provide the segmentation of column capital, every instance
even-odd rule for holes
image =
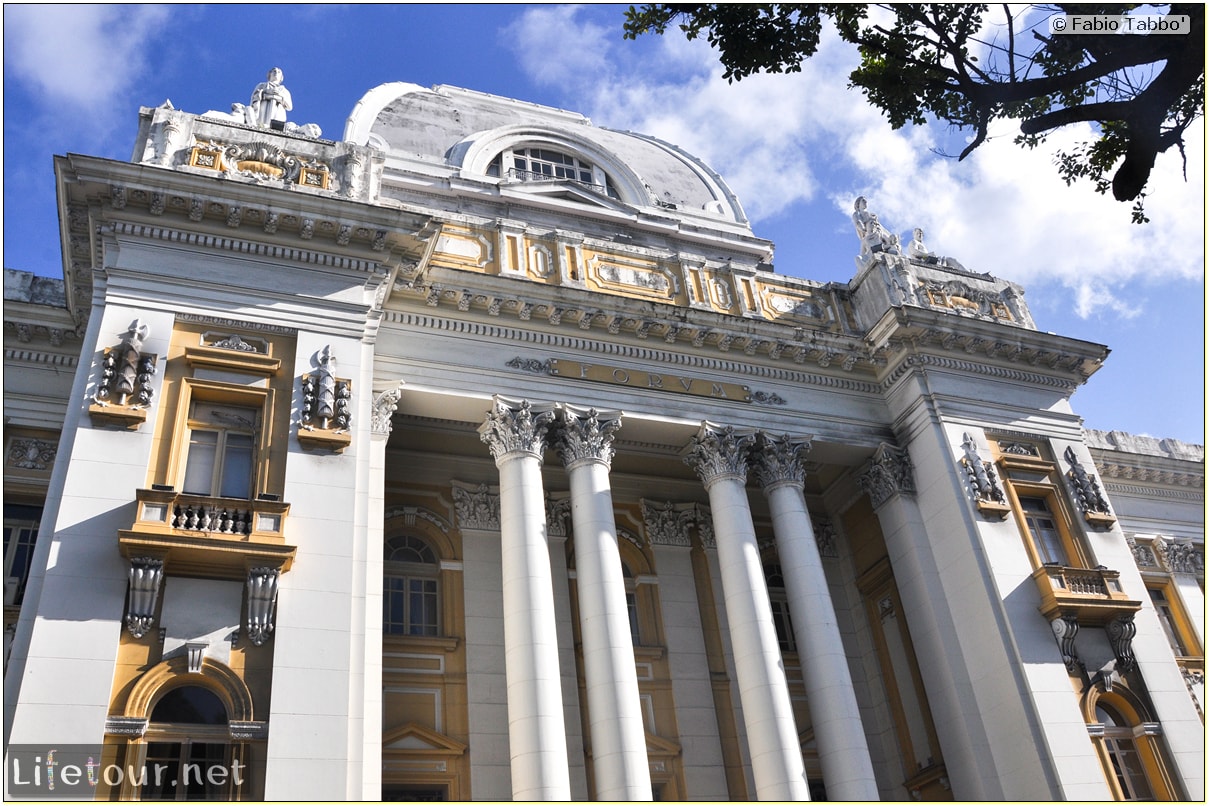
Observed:
[[[872,457],[866,469],[859,478],[860,487],[868,493],[875,508],[880,506],[892,497],[901,494],[914,494],[913,469],[907,451],[883,442]]]
[[[805,484],[805,471],[804,460],[812,446],[811,437],[797,438],[785,435],[776,438],[762,433],[759,447],[752,455],[752,465],[761,487],[767,492],[782,486],[792,486],[802,489]]]
[[[372,400],[371,421],[371,434],[389,437],[392,426],[392,415],[396,410],[402,394],[402,382],[397,387],[391,388],[374,395]]]
[[[672,546],[686,548],[691,547],[690,526],[699,518],[695,503],[678,506],[670,501],[659,503],[644,499],[640,501],[646,535],[652,546]]]
[[[718,480],[729,479],[746,484],[748,466],[747,460],[758,433],[754,429],[723,426],[703,421],[700,431],[693,439],[684,456],[684,462],[695,470],[708,490]]]
[[[457,523],[460,529],[472,529],[498,532],[500,528],[500,498],[497,489],[493,490],[486,484],[473,485],[455,480],[451,480],[452,492]]]
[[[594,408],[584,408],[565,403],[561,408],[561,425],[555,447],[568,470],[587,462],[597,462],[609,467],[614,454],[612,446],[614,432],[621,427],[621,412],[615,410],[599,411]]]
[[[527,400],[515,400],[497,396],[493,397],[492,408],[488,413],[485,422],[478,429],[482,441],[488,445],[497,464],[506,459],[521,454],[531,456],[541,460],[545,450],[547,431],[555,416],[553,404],[531,403]]]

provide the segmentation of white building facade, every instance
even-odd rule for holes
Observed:
[[[850,283],[818,283],[778,274],[722,177],[672,144],[599,127],[574,113],[451,87],[384,84],[357,103],[339,143],[266,115],[145,109],[130,163],[73,155],[56,159],[65,282],[6,271],[5,761],[30,748],[85,744],[126,770],[221,765],[223,780],[99,781],[96,799],[793,800],[1021,800],[1204,799],[1204,448],[1083,430],[1067,399],[1107,357],[1104,346],[1036,331],[1020,286],[887,241],[863,204],[854,215],[862,251]]]

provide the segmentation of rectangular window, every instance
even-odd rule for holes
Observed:
[[[253,471],[255,459],[255,442],[260,413],[257,409],[211,403],[203,400],[194,400],[188,425],[189,439],[182,491],[189,494],[247,499],[253,496]]]
[[[1166,585],[1151,583],[1147,588],[1161,625],[1174,654],[1178,657],[1192,657],[1198,655],[1199,647],[1190,629],[1185,626],[1187,622],[1174,595],[1170,596]]]
[[[1064,496],[1064,487],[1056,464],[1046,459],[1042,445],[1028,446],[1031,453],[1003,452],[1001,442],[998,466],[1034,567],[1057,566],[1068,568],[1090,568],[1089,553],[1081,543],[1077,530],[1070,518]]]
[[[418,635],[435,636],[439,634],[438,591],[438,581],[433,577],[386,577],[384,587],[384,633],[391,635]]]
[[[20,605],[22,601],[32,563],[41,514],[41,508],[15,505],[6,505],[4,509],[3,537],[4,547],[4,605]]]

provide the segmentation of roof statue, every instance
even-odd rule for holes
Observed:
[[[253,90],[249,107],[250,113],[250,122],[261,127],[283,129],[286,121],[286,113],[292,110],[292,100],[290,92],[283,84],[283,71],[277,66],[267,72],[266,81],[259,83]]]
[[[953,258],[945,256],[940,256],[928,250],[924,243],[924,231],[917,226],[913,231],[913,238],[907,245],[907,257],[916,262],[964,270],[963,266]]]
[[[317,124],[311,123],[301,125],[287,121],[287,113],[292,111],[292,97],[290,91],[283,85],[284,75],[280,67],[274,67],[267,72],[266,80],[256,85],[251,95],[250,103],[246,105],[237,102],[232,104],[230,116],[215,112],[206,113],[206,117],[228,117],[247,125],[262,128],[267,128],[318,139],[323,133]]]
[[[896,255],[901,254],[898,236],[889,232],[880,222],[876,214],[868,211],[866,197],[858,196],[854,203],[854,210],[852,217],[857,234],[861,241],[861,258],[866,259],[879,252]]]

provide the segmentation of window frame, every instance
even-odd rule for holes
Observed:
[[[1147,800],[1159,801],[1183,799],[1169,770],[1165,757],[1161,734],[1156,724],[1149,720],[1132,694],[1115,686],[1111,693],[1092,689],[1084,702],[1084,715],[1089,728],[1089,735],[1100,761],[1103,773],[1115,801]],[[1117,743],[1125,739],[1131,743],[1140,763],[1145,781],[1150,790],[1149,797],[1128,797],[1119,780],[1121,758]],[[1117,718],[1122,724],[1109,724],[1101,720],[1100,711]]]
[[[523,141],[509,144],[498,151],[488,164],[486,175],[503,179],[511,178],[521,182],[571,182],[598,190],[610,198],[622,200],[610,175],[595,161],[587,159],[576,150],[567,150],[566,145],[536,141]],[[532,168],[534,162],[552,167],[549,174]],[[558,175],[560,169],[572,175]],[[518,160],[523,161],[525,168],[519,167]],[[558,156],[569,162],[552,159]],[[589,179],[582,178],[585,173],[589,175]]]
[[[1096,562],[1080,531],[1076,529],[1057,466],[1053,463],[1044,459],[1013,454],[1001,454],[997,461],[999,473],[1013,514],[1016,519],[1030,559],[1035,569],[1056,564],[1047,560],[1029,523],[1028,512],[1020,499],[1040,499],[1045,504],[1066,557],[1067,564],[1056,563],[1062,567],[1085,569],[1095,568]],[[1036,478],[1023,478],[1016,474],[1030,474]]]
[[[177,490],[183,492],[193,431],[221,431],[210,423],[192,418],[195,403],[202,403],[251,409],[257,411],[257,421],[252,433],[252,460],[250,472],[250,489],[247,498],[237,500],[253,500],[269,488],[269,445],[272,429],[269,418],[274,410],[274,391],[266,385],[262,387],[239,386],[225,382],[191,377],[182,378],[168,464],[169,472],[168,484]],[[211,492],[222,492],[221,487],[212,485]],[[216,477],[221,477],[216,460],[214,471]],[[224,496],[213,494],[202,497],[219,498]]]
[[[1151,604],[1170,643],[1173,637],[1179,644],[1184,653],[1178,652],[1176,647],[1172,646],[1173,653],[1179,659],[1203,659],[1204,653],[1200,640],[1188,617],[1174,581],[1169,578],[1159,578],[1143,576]],[[1166,605],[1166,613],[1155,601],[1154,595],[1157,591],[1162,596]]]
[[[445,635],[443,620],[442,588],[440,555],[430,542],[418,535],[410,533],[401,533],[387,538],[384,542],[383,571],[383,611],[382,632],[384,637],[441,637]],[[413,631],[416,624],[413,620],[410,584],[416,581],[432,583],[432,590],[418,592],[433,606],[433,620],[424,622],[422,626],[433,631]],[[432,558],[432,563],[402,561],[389,559],[392,550],[391,543],[397,540],[414,541],[420,544]],[[393,622],[388,616],[392,592],[388,587],[393,580],[403,582],[403,621]],[[399,630],[391,629],[397,625]]]
[[[6,597],[5,606],[21,606],[32,568],[32,564],[39,536],[41,516],[40,508],[28,506],[29,513],[16,513],[14,505],[6,505],[3,520],[4,535],[3,560],[4,581],[6,588]],[[19,549],[23,546],[27,548],[25,555],[25,566],[19,574],[12,573]],[[7,581],[14,576],[18,579],[12,603],[7,602]]]

